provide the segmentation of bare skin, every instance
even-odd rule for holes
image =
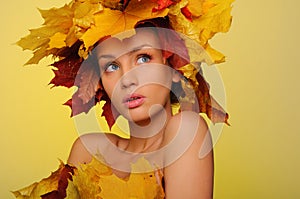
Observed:
[[[165,193],[167,199],[211,199],[213,194],[213,154],[211,141],[206,123],[198,114],[190,111],[184,111],[176,115],[172,115],[169,89],[158,84],[145,84],[140,86],[147,77],[142,77],[138,71],[132,69],[141,68],[148,64],[165,64],[165,60],[156,48],[159,43],[154,34],[146,31],[131,38],[123,41],[113,40],[115,46],[121,49],[125,46],[130,49],[129,52],[118,56],[112,53],[111,45],[108,44],[101,47],[98,51],[100,70],[104,71],[101,77],[103,84],[105,90],[122,115],[128,118],[131,136],[130,139],[124,139],[116,135],[99,133],[91,134],[87,134],[77,139],[74,143],[69,156],[68,163],[76,166],[80,164],[89,163],[95,154],[101,152],[111,168],[116,175],[121,178],[125,178],[129,175],[130,171],[125,169],[130,167],[130,163],[136,158],[136,154],[155,154],[153,160],[150,158],[151,163],[159,164],[163,173],[165,181]],[[155,81],[170,84],[174,81],[179,81],[178,77],[173,71],[169,71],[162,68],[155,77],[158,77],[163,71],[163,75]],[[141,100],[132,105],[131,101],[124,106],[124,97],[133,92],[139,96],[143,96]],[[199,151],[204,145],[210,150],[204,157],[199,158]],[[114,99],[114,93],[116,90],[121,99]],[[164,148],[169,148],[163,153],[154,153]],[[143,46],[137,49],[136,46]],[[132,73],[127,73],[130,71],[135,71]],[[145,73],[148,75],[152,71]],[[156,67],[163,67],[159,65]]]

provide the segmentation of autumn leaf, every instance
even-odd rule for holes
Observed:
[[[99,0],[102,5],[109,8],[116,9],[119,7],[121,0]],[[126,1],[123,3],[126,4]]]
[[[196,73],[196,77],[198,85],[196,86],[195,93],[197,97],[199,106],[199,109],[200,113],[206,113],[206,114],[210,119],[213,123],[224,123],[229,124],[227,120],[228,120],[228,115],[224,110],[216,101],[210,94],[210,89],[208,84],[200,73]]]
[[[123,12],[118,10],[112,10],[108,8],[104,8],[102,12],[95,15],[95,25],[86,31],[80,39],[84,42],[85,49],[89,49],[93,45],[101,38],[108,35],[113,35],[122,32],[126,30],[133,29],[136,23],[141,20],[158,17],[163,17],[167,15],[169,9],[164,9],[164,10],[153,13],[152,10],[156,5],[156,4],[150,1],[144,0],[131,0]]]
[[[109,175],[101,177],[99,181],[99,184],[102,190],[100,194],[101,198],[108,198],[121,199],[128,198],[151,199],[160,199],[164,198],[164,193],[162,193],[160,187],[157,182],[153,169],[147,160],[141,157],[136,163],[132,164],[132,171],[128,179],[121,179],[114,175]],[[149,171],[144,173],[139,173],[142,171]]]
[[[34,57],[29,60],[26,64],[36,64],[43,58],[58,50],[54,48],[62,48],[62,41],[59,40],[65,38],[61,36],[67,33],[72,24],[72,12],[66,4],[64,7],[58,9],[54,8],[49,10],[39,10],[41,14],[44,19],[44,26],[39,28],[30,30],[30,34],[22,38],[16,43],[25,50],[30,50],[34,52]],[[51,47],[49,44],[51,41]]]
[[[48,47],[48,42],[50,41],[49,37],[50,37],[56,33],[57,31],[50,27],[40,27],[42,28],[34,29],[30,30],[30,34],[27,36],[20,39],[16,44],[23,48],[23,50],[29,50],[34,51],[39,48],[44,47]]]
[[[74,54],[52,64],[56,69],[53,69],[53,71],[55,75],[53,79],[51,80],[49,84],[53,84],[55,86],[63,86],[69,88],[73,86],[74,86],[76,75],[77,77],[78,71],[82,63],[82,59],[76,54]]]
[[[74,167],[68,165],[64,165],[62,171],[61,169],[60,175],[58,181],[58,185],[57,189],[43,195],[41,195],[41,198],[44,199],[64,199],[66,196],[66,190],[68,186],[68,180],[72,180],[72,174],[74,174],[73,169],[74,171]]]
[[[203,7],[203,3],[206,1],[204,0],[189,0],[187,5],[186,8],[190,11],[193,16],[197,16],[197,17],[201,15],[202,13]]]
[[[65,198],[66,194],[66,189],[68,184],[68,180],[71,180],[74,168],[74,167],[68,165],[64,165],[61,161],[59,168],[48,177],[43,179],[39,182],[34,183],[31,185],[22,189],[13,192],[14,196],[18,199],[34,199],[38,198],[47,199],[61,199]]]
[[[69,5],[64,5],[63,7],[59,8],[53,8],[48,10],[44,10],[40,9],[39,10],[41,14],[44,19],[44,25],[54,27],[58,26],[63,27],[64,27],[64,30],[68,30],[72,25],[72,22],[73,12]]]
[[[216,33],[220,32],[224,32],[228,31],[231,24],[231,17],[230,13],[233,0],[207,0],[198,2],[194,2],[197,0],[194,0],[190,2],[193,6],[194,3],[200,3],[201,9],[197,7],[197,10],[191,11],[191,7],[186,7],[193,13],[197,13],[193,18],[192,22],[187,19],[181,11],[181,7],[182,8],[188,5],[186,1],[182,1],[171,7],[169,12],[170,22],[173,28],[177,31],[186,35],[191,39],[199,43],[207,52],[211,57],[212,63],[219,63],[223,62],[226,58],[222,54],[210,47],[208,42]],[[197,61],[200,61],[204,55],[200,55]]]
[[[100,116],[104,116],[110,129],[111,129],[116,120],[116,119],[119,115],[119,114],[115,109],[112,104],[109,98],[107,97],[109,96],[104,96],[103,100],[105,100],[106,101],[102,108],[103,110],[102,115]]]
[[[99,195],[102,189],[99,185],[100,178],[103,176],[112,175],[112,173],[111,169],[94,157],[91,162],[87,164],[81,164],[75,172],[75,174],[73,177],[73,183],[74,185],[77,189],[80,196],[80,198],[92,199],[101,199],[100,195]]]
[[[88,59],[84,61],[79,71],[79,76],[78,80],[79,82],[78,97],[81,98],[84,104],[91,100],[96,95],[96,91],[100,88],[100,82],[99,84],[100,78],[99,73],[96,69],[97,65],[95,65],[88,57]]]
[[[71,99],[70,99],[66,102],[63,104],[69,106],[71,108],[72,112],[71,111],[71,116],[74,116],[84,112],[84,113],[88,113],[91,108],[98,102],[96,98],[93,98],[88,101],[89,102],[84,103],[82,99],[79,96],[79,95],[78,91],[74,93]]]
[[[50,38],[50,42],[49,40],[48,47],[49,45],[48,49],[58,48],[62,48],[66,46],[65,39],[66,41],[66,36],[68,35],[58,32],[56,33],[51,37]]]
[[[184,7],[180,9],[182,10],[181,11],[184,16],[190,21],[192,21],[192,14],[188,8],[189,7]]]
[[[156,1],[158,5],[153,8],[152,11],[155,12],[160,11],[166,8],[167,8],[171,5],[175,3],[173,0],[156,0]]]

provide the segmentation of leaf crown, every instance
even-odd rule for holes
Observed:
[[[184,47],[185,43],[181,49],[186,50],[185,54],[187,55],[189,62],[173,54],[166,54],[172,66],[184,76],[184,80],[189,82],[200,106],[195,108],[201,113],[206,113],[213,123],[220,122],[227,123],[228,115],[209,93],[209,85],[201,74],[201,70],[200,63],[204,62],[208,64],[220,63],[225,61],[225,56],[210,46],[208,41],[218,32],[227,32],[230,27],[232,18],[230,13],[233,0],[73,0],[68,4],[64,5],[63,7],[46,10],[39,10],[44,19],[44,23],[41,28],[31,29],[29,35],[20,39],[17,44],[25,50],[29,50],[33,51],[33,57],[24,65],[34,64],[38,64],[41,59],[51,55],[54,59],[53,67],[54,77],[50,82],[54,86],[63,86],[69,88],[75,85],[79,88],[70,99],[64,104],[72,107],[72,116],[84,112],[88,112],[94,105],[102,100],[107,101],[103,107],[103,115],[111,128],[115,121],[112,115],[112,106],[99,81],[93,81],[87,85],[86,80],[99,80],[95,73],[92,73],[89,69],[91,65],[95,64],[93,59],[91,58],[90,53],[100,39],[112,35],[135,28],[144,22],[149,21],[155,26],[172,29],[177,32],[184,35],[200,44],[205,51],[196,53]],[[189,92],[187,87],[183,86],[183,95],[191,104],[193,100],[189,98]],[[175,35],[172,42],[182,46],[182,39],[178,38]],[[209,55],[209,59],[204,54]]]

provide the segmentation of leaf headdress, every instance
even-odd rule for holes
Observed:
[[[78,89],[71,99],[66,102],[72,109],[72,115],[76,115],[83,112],[88,112],[94,105],[102,100],[106,101],[103,113],[110,127],[114,124],[110,101],[99,81],[99,76],[95,73],[91,72],[90,67],[94,61],[89,56],[99,39],[135,28],[137,24],[143,21],[159,19],[167,20],[169,28],[177,32],[182,34],[195,41],[203,47],[206,53],[210,56],[209,60],[204,57],[201,52],[197,53],[187,50],[190,63],[178,62],[176,56],[167,55],[172,58],[174,63],[182,63],[173,68],[180,72],[190,84],[197,97],[199,104],[198,111],[202,113],[206,113],[213,123],[219,122],[223,122],[227,123],[228,115],[209,94],[209,87],[199,71],[201,67],[194,67],[191,63],[196,64],[202,62],[209,64],[225,62],[224,55],[214,49],[210,46],[208,41],[218,32],[228,32],[231,22],[231,5],[234,0],[73,0],[69,3],[60,8],[54,8],[47,10],[39,10],[44,20],[44,24],[39,28],[30,30],[30,34],[16,43],[25,50],[29,50],[33,51],[33,57],[25,64],[38,64],[41,59],[48,56],[52,56],[54,61],[53,66],[54,78],[49,82],[55,86],[63,86],[69,88],[75,85]]]

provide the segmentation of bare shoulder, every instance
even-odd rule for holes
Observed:
[[[80,136],[73,143],[69,156],[67,163],[76,166],[80,164],[85,164],[90,162],[95,154],[99,152],[100,145],[103,149],[107,143],[107,139],[108,140],[113,143],[118,141],[117,140],[117,136],[110,134],[106,135],[102,133],[91,133]]]
[[[204,119],[196,113],[187,111],[173,116],[166,127],[167,141],[170,143],[180,137],[179,141],[176,144],[177,147],[172,151],[171,155],[179,148],[183,150],[174,162],[164,168],[164,172],[166,187],[166,198],[170,198],[174,199],[181,198],[193,199],[195,198],[208,199],[212,198],[213,180],[213,155],[211,137],[206,123]],[[182,147],[184,142],[186,145]]]
[[[192,134],[195,136],[203,136],[207,134],[208,132],[208,128],[206,123],[204,119],[198,114],[194,112],[190,111],[184,111],[172,116],[172,117],[168,122],[167,126],[166,127],[166,140],[167,142],[175,136],[182,132],[183,133],[187,136],[191,135]]]

